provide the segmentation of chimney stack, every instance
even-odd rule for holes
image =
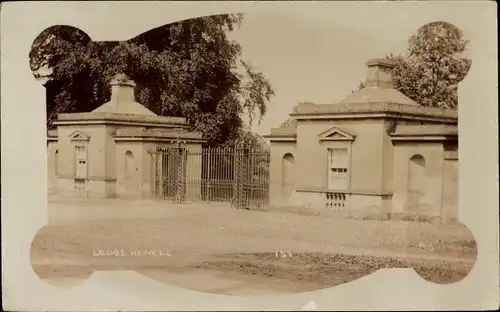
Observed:
[[[115,76],[110,83],[111,87],[111,102],[117,104],[120,102],[135,102],[135,98],[134,89],[136,85],[134,81],[129,78],[126,74],[121,73],[116,75]]]
[[[393,88],[392,81],[392,76],[391,72],[395,65],[392,61],[384,59],[370,59],[366,64],[368,68],[367,76],[366,87],[391,88]]]

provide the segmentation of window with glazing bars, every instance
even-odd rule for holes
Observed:
[[[328,148],[328,189],[334,190],[343,191],[347,190],[349,178],[349,167],[348,148]]]

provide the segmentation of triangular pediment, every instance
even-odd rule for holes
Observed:
[[[328,130],[319,134],[318,136],[319,140],[324,141],[352,141],[355,139],[355,135],[352,134],[348,132],[337,127],[333,127]]]
[[[75,141],[88,141],[90,138],[90,136],[85,133],[81,131],[78,130],[74,132],[69,136],[70,140]]]

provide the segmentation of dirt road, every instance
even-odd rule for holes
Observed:
[[[173,205],[163,201],[129,201],[111,200],[71,202],[61,200],[50,203],[50,225],[41,230],[34,240],[32,251],[32,265],[41,278],[51,279],[63,277],[88,277],[93,270],[132,269],[152,278],[190,289],[223,293],[250,293],[254,290],[281,292],[298,292],[328,287],[361,277],[383,267],[405,266],[416,267],[428,278],[441,282],[452,282],[464,277],[473,265],[476,254],[475,242],[467,229],[458,225],[442,225],[397,221],[363,221],[295,215],[290,213],[237,210],[215,205]]]

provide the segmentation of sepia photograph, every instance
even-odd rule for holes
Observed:
[[[443,18],[397,25],[383,39],[328,18],[316,18],[298,13],[234,13],[207,14],[170,22],[122,40],[99,40],[76,24],[54,24],[39,31],[27,53],[26,65],[45,95],[45,138],[44,145],[47,201],[46,224],[33,236],[28,258],[33,271],[42,282],[56,289],[78,289],[98,272],[133,271],[151,281],[191,291],[229,296],[260,296],[293,295],[321,290],[352,283],[385,269],[411,269],[425,282],[443,286],[464,282],[475,266],[479,254],[477,236],[462,218],[460,201],[462,138],[459,133],[459,87],[476,61],[469,50],[472,39],[459,25]],[[318,309],[314,300],[304,310]],[[478,204],[475,210],[491,209]]]
[[[133,269],[149,277],[195,290],[234,294],[259,291],[298,292],[315,290],[355,280],[383,267],[412,267],[424,278],[437,283],[451,283],[463,279],[471,269],[477,253],[475,238],[457,219],[458,153],[457,85],[466,76],[471,60],[464,56],[468,43],[457,26],[442,21],[423,25],[410,36],[406,52],[366,60],[366,74],[352,94],[330,96],[345,98],[335,103],[298,103],[289,113],[288,118],[265,133],[254,132],[250,126],[264,116],[275,95],[271,79],[240,57],[242,46],[227,34],[246,20],[241,14],[200,17],[162,26],[124,42],[95,42],[79,29],[66,26],[52,26],[36,38],[29,56],[35,77],[43,81],[47,96],[47,137],[49,224],[34,239],[31,254],[34,271],[50,283],[85,278],[95,270]],[[253,21],[270,19],[258,16]]]

